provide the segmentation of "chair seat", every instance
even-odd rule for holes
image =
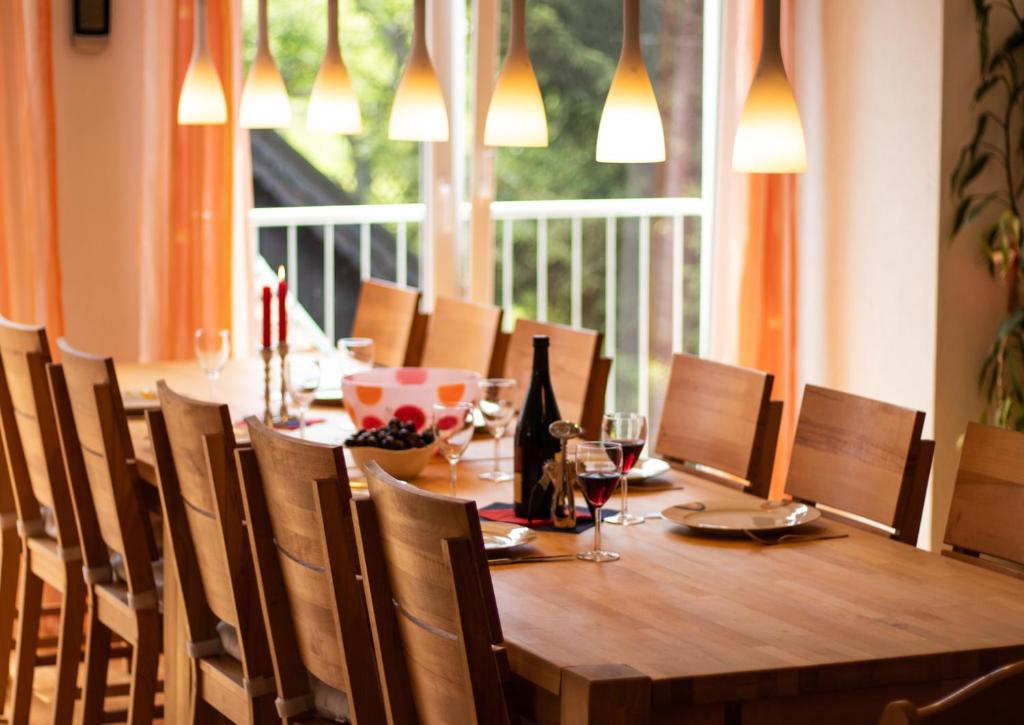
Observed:
[[[330,686],[317,678],[309,675],[310,689],[313,696],[315,714],[329,722],[342,723],[347,723],[351,714],[350,705],[346,693]],[[241,653],[237,630],[227,622],[221,621],[217,625],[217,630],[220,641],[225,653],[236,660],[241,660]]]

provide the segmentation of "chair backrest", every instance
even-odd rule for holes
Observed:
[[[190,399],[171,390],[163,380],[156,385],[161,409],[146,414],[156,460],[162,506],[181,586],[189,634],[195,650],[203,650],[197,643],[217,641],[216,621],[220,619],[236,629],[243,668],[250,679],[271,675],[269,654],[254,576],[248,538],[243,523],[242,502],[234,456],[236,443],[228,405]]]
[[[1015,725],[1021,721],[1021,714],[1024,710],[1024,662],[1016,662],[999,668],[978,678],[945,697],[933,703],[919,707],[906,700],[894,701],[885,707],[878,725],[961,725],[965,723],[984,723],[988,725]]]
[[[781,404],[770,401],[774,377],[766,372],[729,365],[685,354],[674,354],[661,420],[654,448],[656,454],[679,461],[706,466],[749,481],[751,492],[762,497],[768,496],[777,443]]]
[[[44,327],[17,324],[0,317],[0,418],[10,475],[13,485],[17,514],[23,530],[28,535],[43,534],[43,521],[39,506],[46,506],[53,510],[60,546],[65,549],[78,546],[78,536],[46,370],[46,366],[51,360]]]
[[[351,333],[352,337],[366,337],[374,340],[375,364],[391,367],[396,367],[414,363],[408,356],[418,357],[418,351],[414,353],[409,346],[413,340],[419,315],[418,310],[420,295],[419,291],[375,280],[364,280],[361,285]]]
[[[129,591],[137,596],[155,590],[149,542],[152,538],[148,515],[137,490],[131,442],[113,360],[80,352],[72,348],[64,339],[59,339],[62,364],[50,364],[48,370],[66,468],[75,503],[75,511],[87,566],[100,581],[110,581],[111,572],[106,547],[122,555]],[[101,579],[98,572],[106,572]]]
[[[366,468],[370,498],[355,501],[364,583],[372,612],[375,640],[392,722],[459,723],[509,723],[497,658],[493,647],[503,640],[475,503],[430,493],[392,478],[374,463]]]
[[[519,380],[517,408],[521,406],[526,394],[531,376],[533,356],[533,336],[546,335],[550,339],[549,357],[550,377],[561,417],[580,423],[584,415],[592,374],[600,352],[602,336],[599,332],[556,324],[518,319],[509,340],[505,363],[505,377]]]
[[[309,442],[275,432],[251,416],[247,421],[252,448],[236,451],[250,540],[280,697],[286,703],[308,701],[308,672],[331,687],[347,693],[356,718],[361,722],[383,722],[384,708],[376,667],[365,597],[357,578],[359,567],[350,502],[351,497],[343,448]]]
[[[427,330],[420,365],[428,367],[455,368],[475,371],[484,377],[488,376],[502,317],[502,310],[496,307],[450,298],[439,297],[435,302]]]
[[[971,422],[967,427],[949,513],[944,541],[953,547],[953,552],[971,560],[983,555],[1011,562],[1019,567],[1007,567],[1009,572],[1024,576],[1024,529],[1020,526],[1024,516],[1024,433],[993,427]],[[997,562],[987,562],[993,568],[999,568]]]
[[[796,499],[819,504],[895,529],[892,538],[914,545],[917,539],[934,444],[921,438],[925,413],[808,384],[805,388],[797,425],[785,490]]]

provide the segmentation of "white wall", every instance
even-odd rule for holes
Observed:
[[[73,346],[123,359],[137,358],[138,345],[136,232],[139,227],[137,205],[141,176],[142,135],[140,125],[143,45],[141,32],[143,3],[114,1],[112,5],[112,28],[107,45],[88,51],[73,48],[71,38],[71,2],[53,3],[53,49],[57,126],[58,209],[66,334]]]

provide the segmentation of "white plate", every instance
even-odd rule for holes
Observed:
[[[629,481],[642,480],[656,477],[669,471],[671,467],[666,461],[654,458],[641,458],[634,466],[627,476]]]
[[[536,536],[536,532],[526,527],[508,523],[481,520],[481,528],[484,542],[485,550],[489,552],[496,552],[503,551],[531,542]]]
[[[821,516],[819,509],[803,504],[793,503],[781,505],[767,502],[760,507],[724,502],[705,504],[703,510],[695,510],[690,506],[698,506],[702,504],[687,504],[670,507],[662,511],[662,516],[668,520],[697,530],[714,533],[773,532],[791,529],[814,521]]]

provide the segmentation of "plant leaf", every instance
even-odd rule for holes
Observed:
[[[962,173],[958,183],[957,192],[962,193],[967,186],[978,177],[988,164],[992,157],[992,153],[985,153],[974,158]]]

